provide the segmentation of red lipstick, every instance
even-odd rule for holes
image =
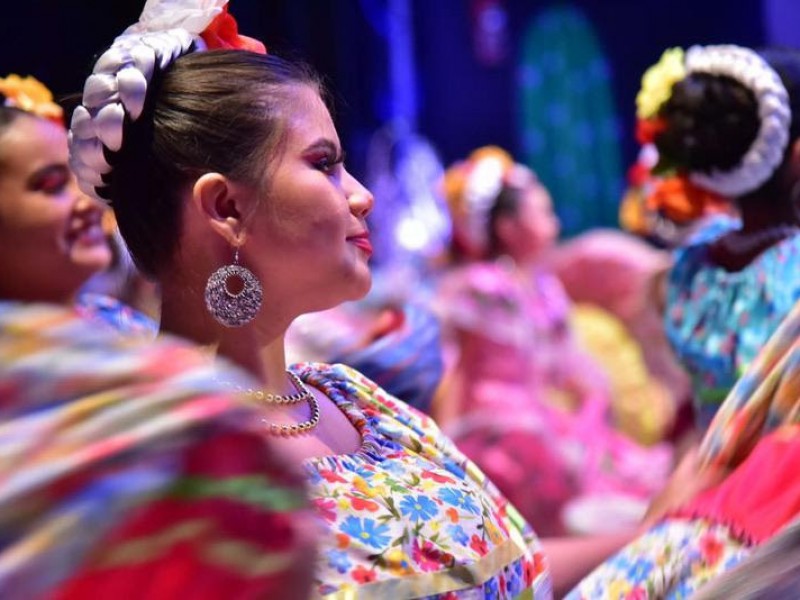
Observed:
[[[373,253],[373,248],[369,238],[369,233],[364,233],[358,235],[349,237],[348,241],[352,243],[357,247],[361,249],[369,258]]]

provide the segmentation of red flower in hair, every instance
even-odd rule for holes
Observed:
[[[263,54],[267,53],[265,45],[256,39],[238,34],[238,25],[233,16],[229,14],[227,5],[225,5],[220,13],[200,35],[209,49],[241,49]]]
[[[646,119],[638,119],[636,125],[636,139],[642,145],[654,142],[656,137],[667,128],[666,121],[657,117],[656,118]]]
[[[628,169],[627,176],[628,183],[632,186],[639,187],[643,185],[652,179],[651,170],[644,164],[640,162],[635,163]]]

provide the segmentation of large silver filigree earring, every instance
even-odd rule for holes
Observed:
[[[233,264],[224,266],[217,270],[209,277],[205,290],[205,302],[208,311],[218,322],[227,327],[239,327],[253,320],[261,307],[263,298],[262,286],[256,276],[248,269],[239,265],[239,248],[235,252]]]

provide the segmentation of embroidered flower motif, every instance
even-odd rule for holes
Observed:
[[[330,470],[320,470],[319,473],[324,479],[330,483],[345,483],[348,481],[336,473]]]
[[[423,571],[428,572],[437,570],[443,566],[450,565],[454,560],[452,555],[441,550],[431,542],[427,540],[421,543],[419,539],[415,539],[412,548],[412,556],[415,561]]]
[[[313,502],[318,512],[322,517],[325,520],[329,522],[335,522],[337,516],[336,507],[336,501],[330,499],[315,498]]]
[[[709,532],[702,537],[700,541],[700,551],[704,561],[707,565],[712,566],[718,562],[722,556],[724,551],[724,546],[718,538]]]
[[[470,547],[481,556],[487,555],[488,551],[488,545],[485,540],[481,539],[477,534],[473,534],[470,541]]]
[[[628,592],[625,596],[625,600],[645,600],[649,597],[646,589],[638,585],[637,587]]]
[[[463,546],[467,546],[469,542],[469,537],[461,525],[450,525],[447,530],[452,539]]]
[[[472,498],[463,492],[462,491],[450,488],[446,488],[440,492],[439,497],[442,501],[458,508],[462,508],[475,514],[480,513]]]
[[[425,521],[435,516],[438,511],[438,506],[429,498],[421,495],[419,496],[406,496],[400,503],[400,511],[414,521]]]
[[[317,588],[320,593],[351,593],[361,585],[391,577],[435,575],[457,564],[473,564],[493,547],[492,536],[499,534],[508,539],[512,527],[534,546],[532,530],[510,521],[505,513],[505,500],[492,489],[482,496],[486,478],[464,458],[444,441],[434,426],[404,405],[395,401],[393,410],[386,412],[382,394],[372,391],[374,386],[351,384],[349,373],[341,367],[307,368],[298,365],[297,372],[307,381],[324,389],[353,423],[362,422],[360,430],[370,453],[357,456],[327,457],[307,468],[321,475],[312,479],[311,494],[319,511],[334,510],[337,519],[330,524],[335,534],[325,538],[328,545],[322,551],[319,579],[327,582]],[[533,572],[537,572],[535,554],[527,553],[502,566],[488,579],[474,588],[476,593],[494,590],[497,600],[510,600],[535,584],[532,574],[527,582],[523,561],[530,561]],[[390,430],[395,441],[390,442],[375,435]],[[325,381],[315,379],[316,373],[324,373]],[[337,376],[347,378],[339,385]]]
[[[385,524],[381,524],[367,518],[361,519],[354,516],[348,516],[340,527],[340,530],[344,533],[366,545],[376,548],[383,548],[389,543],[390,539],[388,535],[389,530],[389,526]]]
[[[372,582],[376,580],[377,576],[376,572],[372,569],[366,569],[364,566],[360,565],[351,573],[353,579],[363,584]]]
[[[610,598],[625,598],[627,594],[631,592],[632,587],[630,583],[624,580],[616,580],[609,583],[607,593]]]
[[[359,498],[353,495],[349,495],[348,497],[354,510],[359,511],[365,510],[371,512],[375,512],[379,509],[379,505],[376,502]]]
[[[340,573],[346,573],[351,567],[351,563],[348,558],[347,553],[340,550],[329,550],[327,553],[328,563]]]
[[[664,51],[658,62],[647,70],[642,79],[642,87],[636,97],[637,115],[638,119],[649,119],[657,115],[662,104],[670,97],[673,85],[678,81],[682,80],[686,75],[686,69],[684,65],[684,51],[680,48],[672,48]]]
[[[422,474],[422,478],[427,479],[431,479],[437,483],[455,483],[455,480],[451,477],[437,473],[433,471],[429,470],[425,470]]]
[[[389,572],[396,576],[400,576],[412,574],[413,572],[409,558],[403,551],[397,548],[394,548],[385,554],[384,558]]]
[[[4,105],[17,108],[43,118],[49,119],[63,126],[63,109],[53,101],[53,95],[45,85],[32,76],[23,78],[16,74],[12,74],[0,81],[0,92],[5,98]]]

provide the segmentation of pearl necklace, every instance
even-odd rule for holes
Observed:
[[[262,419],[265,428],[269,433],[287,437],[307,433],[318,425],[320,418],[320,411],[318,402],[313,394],[299,377],[290,371],[286,371],[287,375],[298,393],[286,395],[267,393],[260,389],[236,387],[237,391],[266,404],[287,405],[293,405],[304,401],[308,403],[310,410],[310,418],[305,421],[295,424],[278,424]]]

